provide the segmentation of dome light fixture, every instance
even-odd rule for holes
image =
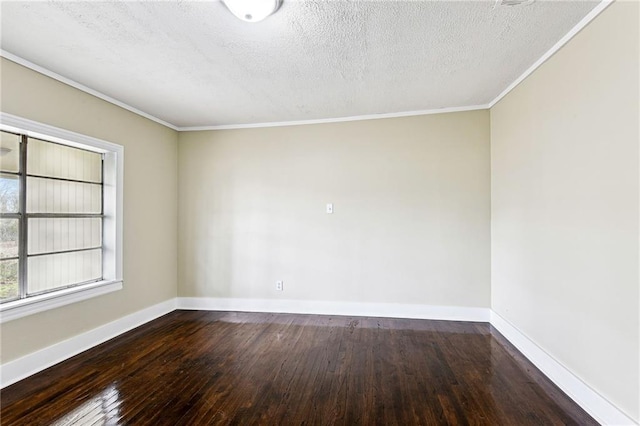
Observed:
[[[248,22],[258,22],[263,20],[277,11],[280,7],[283,0],[221,0],[233,15],[242,20]]]

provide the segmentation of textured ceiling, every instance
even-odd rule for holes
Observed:
[[[495,1],[285,1],[278,13],[257,24],[237,20],[220,2],[1,2],[2,49],[179,127],[223,125],[304,120],[470,106],[487,104],[524,72],[597,5],[599,1],[540,1],[521,7],[494,6]]]

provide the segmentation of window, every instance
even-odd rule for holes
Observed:
[[[5,321],[122,288],[121,232],[123,147],[5,114],[1,115],[0,126],[0,320]]]

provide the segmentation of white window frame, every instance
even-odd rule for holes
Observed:
[[[103,227],[103,251],[102,258],[103,280],[76,286],[0,304],[0,323],[9,321],[91,298],[122,289],[123,285],[123,195],[124,147],[113,143],[5,113],[0,112],[0,129],[15,133],[26,134],[27,136],[73,147],[85,149],[104,154],[103,173],[103,186],[104,190],[103,201],[104,210]]]

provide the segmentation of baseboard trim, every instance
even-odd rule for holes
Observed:
[[[440,306],[386,303],[366,303],[298,300],[264,299],[216,298],[197,298],[179,297],[177,304],[177,309],[194,310],[231,311],[280,313],[359,316],[443,320],[478,322],[490,322],[490,308]]]
[[[12,361],[0,365],[0,389],[8,386],[95,346],[170,312],[176,310],[176,299],[174,298],[136,312],[94,329]]]
[[[582,408],[596,420],[603,425],[613,425],[617,426],[636,425],[638,424],[613,405],[545,351],[518,329],[495,312],[491,310],[490,321],[491,325],[497,330],[546,376]]]
[[[169,300],[134,313],[92,330],[7,363],[0,365],[0,389],[10,385],[139,326],[177,309],[194,310],[258,312],[380,317],[481,322],[488,322],[577,404],[603,425],[638,425],[634,421],[542,349],[517,328],[489,308],[459,307],[404,304],[313,301],[268,299],[203,298],[183,297]]]

